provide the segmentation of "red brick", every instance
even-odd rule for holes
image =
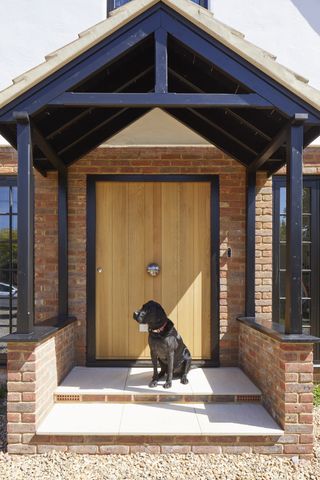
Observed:
[[[99,452],[102,454],[118,454],[116,455],[123,454],[128,454],[130,451],[130,447],[125,445],[103,445],[99,447]]]
[[[294,444],[296,445],[284,445],[284,453],[293,454],[311,454],[313,450],[313,446],[311,445],[298,445]]]
[[[222,453],[222,449],[220,446],[206,445],[200,445],[198,446],[192,446],[192,452],[196,454],[220,454]]]
[[[134,445],[130,446],[130,453],[140,453],[159,454],[160,452],[160,446],[158,445]]]
[[[35,454],[37,450],[37,447],[34,445],[19,444],[15,445],[13,444],[9,444],[7,448],[8,453],[11,454],[17,454],[21,455],[28,454]]]
[[[187,445],[170,445],[168,446],[161,446],[161,453],[168,454],[186,454],[190,452],[191,450],[191,446]]]
[[[82,454],[97,454],[98,452],[98,446],[94,445],[73,445],[68,447],[68,450],[71,452]]]
[[[222,446],[222,453],[225,454],[236,454],[251,453],[252,449],[252,447],[248,446]]]
[[[37,448],[37,453],[42,454],[43,454],[54,451],[66,452],[68,448],[66,445],[38,445]]]

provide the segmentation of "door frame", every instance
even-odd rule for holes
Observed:
[[[108,174],[106,175],[87,175],[87,272],[86,276],[87,284],[86,290],[87,296],[87,311],[86,334],[87,338],[86,349],[86,366],[93,366],[127,367],[134,366],[151,366],[151,360],[137,360],[133,359],[119,360],[107,360],[96,359],[96,343],[95,339],[96,331],[96,314],[95,310],[96,294],[96,288],[95,284],[96,278],[96,182],[108,182],[210,182],[211,186],[210,211],[211,251],[211,333],[211,360],[194,360],[193,364],[201,366],[218,367],[219,361],[220,311],[219,307],[220,297],[220,268],[219,263],[220,253],[220,230],[219,207],[219,175],[198,175],[168,174],[164,175],[118,174]]]

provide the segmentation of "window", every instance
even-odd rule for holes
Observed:
[[[319,247],[320,243],[319,234],[320,207],[319,203],[320,179],[313,177],[304,177],[303,194],[302,239],[302,313],[303,333],[319,336],[320,332],[319,300],[320,286],[320,272]],[[274,203],[274,218],[273,241],[274,254],[273,263],[273,317],[274,321],[284,327],[286,297],[285,292],[286,260],[286,181],[285,177],[274,177],[273,181]],[[315,360],[320,361],[320,351],[318,346],[315,350]]]
[[[107,0],[107,14],[111,11],[116,9],[127,3],[132,0]],[[205,8],[208,8],[208,0],[190,0],[193,2]]]
[[[17,286],[17,185],[15,177],[2,177],[0,180],[0,336],[16,331],[17,309],[17,297],[18,293]],[[0,357],[5,351],[5,344],[0,343]]]

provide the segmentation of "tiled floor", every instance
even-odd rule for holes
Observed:
[[[152,389],[148,387],[152,374],[152,368],[114,368],[74,367],[73,369],[56,390],[55,394],[102,394],[106,395],[113,394],[148,394],[152,393],[163,394],[195,394],[199,395],[203,394],[226,395],[260,395],[260,391],[239,368],[196,368],[191,370],[188,376],[190,384],[186,385],[181,384],[179,379],[173,381],[172,389],[167,390],[163,389],[164,380],[160,381],[158,386]]]
[[[56,390],[56,394],[87,394],[110,395],[154,394],[191,395],[190,403],[154,402],[144,403],[137,401],[129,403],[90,402],[56,403],[37,429],[37,434],[70,435],[227,435],[247,436],[272,435],[282,435],[282,431],[267,412],[262,405],[253,403],[192,403],[192,395],[260,395],[260,391],[239,368],[194,368],[189,374],[189,385],[182,385],[179,380],[174,380],[172,388],[168,390],[163,389],[163,380],[154,390],[147,387],[152,375],[152,368],[97,368],[75,367]]]
[[[175,435],[215,435],[224,436],[228,435],[247,436],[272,435],[281,435],[284,433],[261,405],[251,404],[181,404],[167,403],[163,404],[149,403],[139,404],[135,403],[127,404],[89,403],[67,404],[54,404],[52,409],[37,429],[37,435]]]

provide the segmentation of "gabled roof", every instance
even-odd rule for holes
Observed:
[[[211,143],[252,170],[263,169],[273,173],[285,163],[288,132],[295,118],[304,118],[304,146],[320,135],[320,92],[309,86],[303,78],[277,63],[272,55],[246,41],[240,33],[216,20],[210,12],[187,0],[135,0],[114,11],[111,17],[80,34],[79,39],[48,55],[45,62],[15,79],[12,85],[0,93],[0,133],[15,147],[17,137],[15,111],[27,113],[32,123],[34,164],[42,172],[61,162],[69,165],[137,120],[157,106]]]
[[[13,84],[0,92],[0,109],[4,106],[59,69],[134,19],[139,15],[158,3],[162,3],[170,7],[195,25],[252,64],[318,110],[320,110],[320,91],[308,85],[308,80],[301,75],[278,63],[275,56],[246,40],[243,34],[214,18],[213,13],[188,0],[133,0],[112,12],[110,17],[79,34],[79,38],[63,47],[47,55],[44,62],[37,66],[13,79]]]

